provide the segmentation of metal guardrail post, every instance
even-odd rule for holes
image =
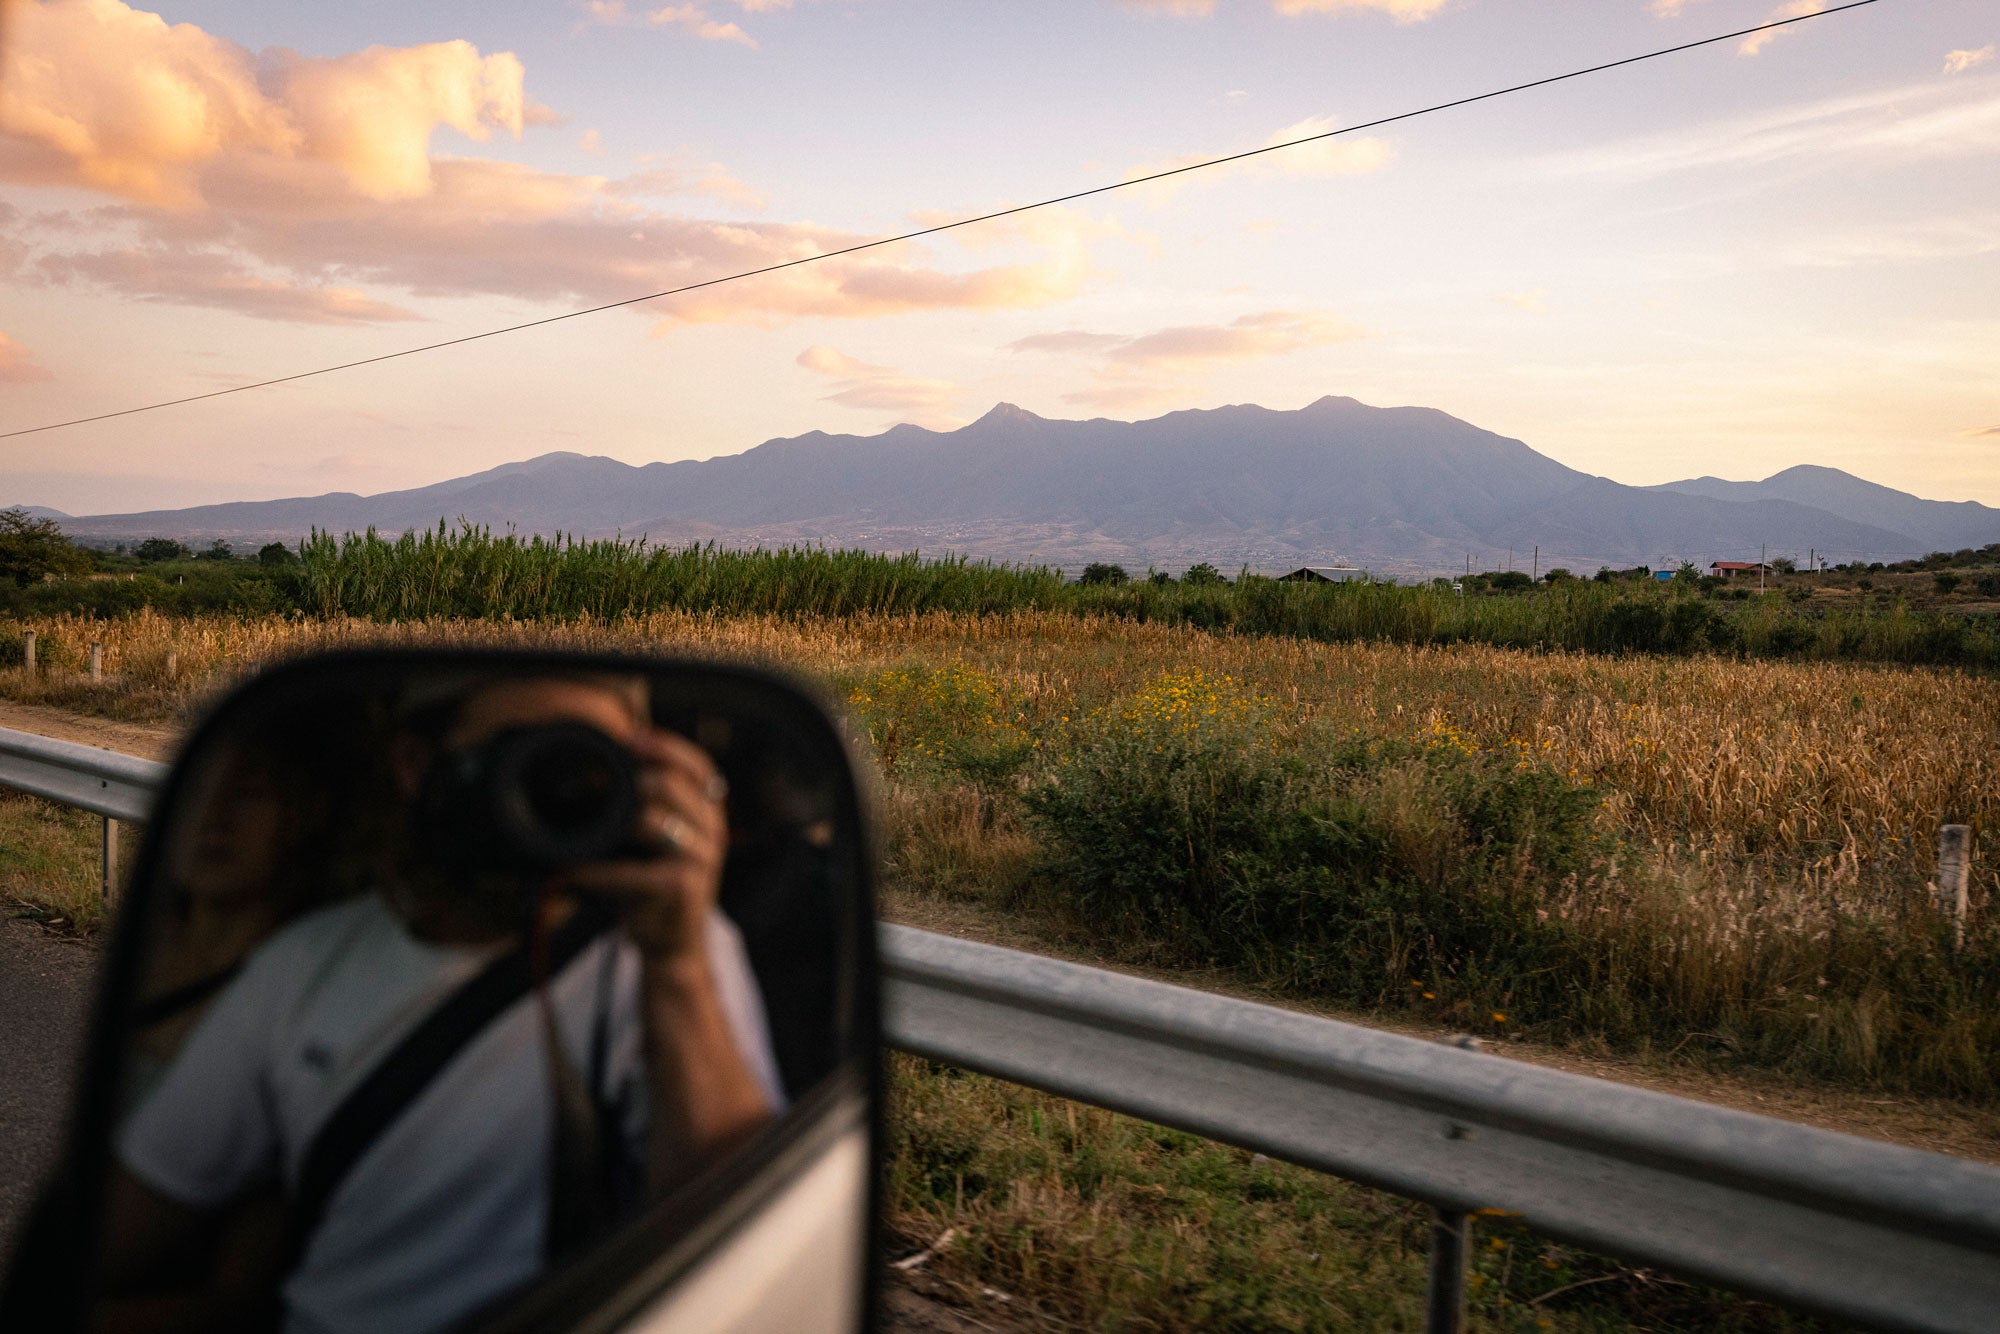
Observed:
[[[1428,1334],[1464,1334],[1466,1316],[1466,1284],[1472,1222],[1469,1214],[1435,1207],[1432,1212],[1431,1243],[1429,1249],[1425,1328]]]

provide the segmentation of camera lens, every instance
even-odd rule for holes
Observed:
[[[578,722],[513,728],[470,748],[441,757],[433,769],[422,804],[425,839],[434,858],[442,865],[481,869],[552,868],[606,859],[625,850],[639,806],[637,773],[629,751],[602,731]]]
[[[563,725],[512,734],[496,759],[496,786],[505,822],[516,846],[532,859],[549,865],[588,861],[607,857],[626,841],[637,806],[629,754],[601,732],[588,727]]]

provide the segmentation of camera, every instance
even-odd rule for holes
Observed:
[[[582,723],[554,723],[512,728],[471,747],[445,752],[435,760],[420,792],[417,810],[420,837],[436,864],[449,869],[546,871],[601,860],[630,851],[632,827],[640,806],[638,772],[629,751],[602,731]]]

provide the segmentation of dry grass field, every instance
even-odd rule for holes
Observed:
[[[2000,885],[2000,696],[1988,679],[1952,670],[1304,642],[1046,613],[809,619],[658,614],[610,622],[524,623],[132,617],[0,623],[0,655],[36,630],[41,669],[0,668],[0,695],[111,716],[185,720],[229,680],[300,651],[378,643],[534,644],[755,659],[816,682],[874,761],[894,892],[1001,915],[1033,937],[1159,968],[1179,965],[1363,1012],[1725,1069],[1733,1065],[1988,1106],[2000,1091],[2000,950],[1990,906]],[[1421,1289],[1421,1215],[1403,1202],[978,1077],[898,1061],[892,1223],[913,1249],[954,1234],[923,1271],[961,1294],[993,1286],[1055,1328],[1301,1328],[1408,1323]],[[1506,1232],[1482,1254],[1475,1324],[1484,1329],[1808,1329],[1820,1326]],[[1962,945],[1930,904],[1938,824],[1974,826],[1972,910]],[[1152,892],[1119,879],[1123,866],[1179,839],[1189,854],[1147,862]],[[1283,868],[1323,847],[1332,873],[1293,883]],[[104,644],[105,680],[81,672],[90,641]],[[42,842],[80,852],[77,831],[46,829]]]

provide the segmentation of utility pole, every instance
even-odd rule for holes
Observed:
[[[1534,548],[1531,580],[1538,582],[1539,574],[1539,547],[1537,543]]]
[[[1514,568],[1513,565],[1513,549],[1510,544],[1508,558],[1508,571],[1512,572]]]
[[[1767,544],[1760,544],[1759,577],[1759,591],[1761,595],[1765,590],[1765,573],[1767,562]]]
[[[1808,572],[1816,572],[1817,567],[1816,560],[1816,548],[1809,547]]]

